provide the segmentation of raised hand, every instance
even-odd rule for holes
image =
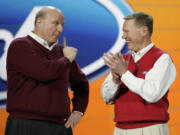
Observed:
[[[78,50],[76,48],[67,46],[66,43],[66,39],[64,36],[63,41],[63,53],[66,58],[71,62],[74,60],[78,52]]]
[[[63,41],[63,48],[67,47],[66,42],[66,38],[64,36]]]

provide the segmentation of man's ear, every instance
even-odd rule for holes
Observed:
[[[141,29],[141,34],[142,36],[146,36],[149,32],[148,27],[146,26],[142,26]]]
[[[39,18],[37,18],[36,22],[38,25],[41,21],[41,19]]]
[[[40,19],[42,18],[37,18],[36,20],[36,24],[34,25],[39,26],[42,20]]]

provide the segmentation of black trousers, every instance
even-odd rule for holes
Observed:
[[[71,127],[67,129],[64,125],[64,124],[53,123],[51,122],[47,122],[35,120],[23,119],[19,119],[9,118],[7,121],[5,133],[5,135],[73,135]]]

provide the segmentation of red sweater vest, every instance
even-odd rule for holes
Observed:
[[[116,99],[115,104],[115,122],[117,122],[116,126],[120,128],[126,129],[139,128],[152,125],[154,124],[163,123],[167,122],[169,119],[169,115],[167,111],[169,105],[167,97],[167,95],[168,91],[160,100],[155,103],[149,103],[146,101],[141,97],[135,93],[130,90],[121,82],[121,84],[118,89],[119,92]],[[145,74],[152,68],[154,64],[157,60],[164,52],[156,47],[152,47],[139,61],[135,64],[131,54],[129,53],[124,56],[125,60],[129,62],[128,66],[128,70],[132,73],[137,77],[145,79]]]

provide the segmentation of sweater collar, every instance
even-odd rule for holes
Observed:
[[[51,51],[57,43],[59,41],[56,42],[50,46],[48,45],[47,41],[44,40],[33,32],[29,32],[31,33],[27,34],[40,44],[47,49]]]
[[[154,45],[153,41],[152,43],[151,43],[146,47],[142,49],[138,52],[133,52],[132,50],[132,56],[133,58],[135,63],[143,57]]]

